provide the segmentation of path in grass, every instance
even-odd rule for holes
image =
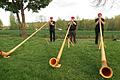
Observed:
[[[56,42],[54,43],[49,42],[49,44],[47,44],[46,39],[42,39],[39,37],[34,37],[29,40],[14,52],[13,53],[9,59],[5,59],[1,57],[0,58],[0,80],[104,80],[99,75],[98,69],[101,67],[101,57],[100,52],[97,47],[94,43],[94,40],[82,39],[83,40],[77,40],[77,44],[73,47],[67,48],[67,45],[65,45],[61,59],[60,63],[62,64],[62,65],[60,69],[54,69],[50,66],[48,62],[51,57],[56,57],[62,43],[62,40],[56,40]],[[106,53],[108,61],[109,64],[112,68],[114,72],[114,76],[110,79],[108,80],[119,80],[120,78],[120,73],[119,75],[120,69],[119,70],[120,65],[119,63],[120,61],[119,57],[120,55],[120,50],[119,45],[120,47],[120,42],[118,41],[119,42],[114,41],[106,40],[105,43],[107,47],[106,49]],[[17,37],[11,38],[13,37],[3,37],[5,38],[0,38],[0,49],[5,51],[9,51],[11,49],[16,45],[22,41],[23,40]]]

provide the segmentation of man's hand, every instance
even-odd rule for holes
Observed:
[[[76,24],[74,21],[75,20],[71,20],[71,24],[77,25]]]
[[[99,19],[99,23],[105,24],[104,20],[103,22],[100,16]]]
[[[54,26],[54,23],[52,22],[49,23]]]

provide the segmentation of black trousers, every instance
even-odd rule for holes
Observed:
[[[50,30],[50,39],[51,43],[53,41],[55,41],[55,30]]]
[[[100,29],[98,25],[96,28],[95,26],[95,44],[98,44],[98,40],[100,35]],[[101,26],[102,30],[102,35],[104,38],[104,28],[102,27]]]
[[[76,31],[69,31],[68,37],[69,37],[71,42],[76,43]]]

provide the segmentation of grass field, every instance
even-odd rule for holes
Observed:
[[[83,39],[89,38],[93,39],[95,35],[95,32],[93,31],[88,31],[84,30],[86,31],[78,30],[77,33],[76,37],[80,39],[82,38]],[[0,30],[0,36],[2,37],[6,36],[19,37],[19,30]],[[104,37],[107,39],[120,38],[120,31],[105,31],[104,33]],[[42,30],[35,35],[39,37],[40,36],[42,38],[48,38],[49,36],[49,30],[45,29]],[[65,32],[66,34],[66,30],[61,30],[63,31],[56,30],[56,38],[64,38]],[[35,31],[36,30],[27,30],[28,34],[29,35]]]
[[[50,58],[52,57],[56,57],[62,43],[63,39],[57,39],[54,43],[48,42],[50,41],[47,39],[40,36],[42,35],[36,34],[39,36],[34,37],[29,40],[14,52],[12,53],[10,58],[9,59],[5,59],[1,57],[0,58],[0,80],[104,80],[99,74],[99,69],[101,66],[101,56],[100,51],[96,45],[94,44],[94,40],[92,39],[77,39],[77,45],[76,43],[74,47],[67,48],[67,43],[64,48],[60,63],[62,64],[61,68],[57,69],[52,68],[48,63]],[[109,65],[112,67],[114,74],[112,78],[108,80],[120,80],[120,57],[120,41],[112,41],[111,39],[107,40],[105,38],[106,50],[106,54]],[[0,36],[0,49],[4,51],[8,51],[21,42],[22,40],[21,38],[17,36],[11,36],[15,34],[13,33],[9,33],[5,32],[7,33],[6,36]],[[46,34],[42,36],[44,36],[48,34],[47,32]]]

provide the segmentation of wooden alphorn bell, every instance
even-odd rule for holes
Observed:
[[[102,66],[99,71],[100,75],[104,78],[111,78],[113,74],[113,73],[112,69],[108,66],[106,57],[105,53],[105,49],[104,44],[102,32],[101,23],[102,22],[100,18],[99,27],[100,25],[100,44],[101,54]]]
[[[69,32],[69,30],[71,26],[71,23],[68,28],[64,39],[61,47],[58,53],[57,58],[54,58],[54,57],[49,60],[50,67],[51,66],[54,68],[60,68],[61,66],[61,64],[59,64],[60,60],[63,50],[67,37],[67,36]]]

